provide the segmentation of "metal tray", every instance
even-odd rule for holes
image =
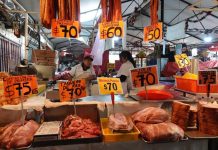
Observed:
[[[189,131],[185,131],[185,135],[191,139],[218,139],[218,136],[211,135],[203,133],[197,130],[191,130]]]
[[[185,137],[181,140],[179,141],[168,141],[170,140],[166,141],[168,140],[164,141],[159,141],[153,142],[149,142],[141,136],[142,139],[145,143],[150,144],[164,143],[168,143],[177,142],[187,141],[189,138],[187,136],[183,136]]]

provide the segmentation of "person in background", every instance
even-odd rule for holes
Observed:
[[[206,49],[207,50],[203,50],[199,52],[198,51],[199,59],[203,62],[210,61],[210,57],[209,56],[210,52]]]
[[[186,54],[188,56],[192,56],[191,51],[189,51],[186,44],[184,42],[182,45],[182,54]]]
[[[122,64],[119,70],[118,71],[117,75],[116,77],[120,78],[121,82],[122,82],[122,86],[124,94],[127,94],[132,88],[131,82],[130,79],[130,70],[135,68],[136,66],[136,64],[130,52],[128,51],[123,51],[119,54],[120,60]]]

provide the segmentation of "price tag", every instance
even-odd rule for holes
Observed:
[[[79,36],[79,23],[78,21],[64,20],[59,20],[53,19],[52,22],[52,37],[61,37],[74,38],[78,38]]]
[[[14,76],[8,77],[3,80],[4,84],[4,95],[7,97],[12,98],[16,98],[24,96],[28,96],[34,94],[38,94],[38,85],[36,76],[29,75],[23,76]]]
[[[86,95],[86,84],[85,80],[69,80],[71,81],[64,82],[60,82],[59,85],[59,91],[60,101],[63,102],[73,100],[75,100],[79,98],[87,96]]]
[[[111,94],[111,92],[114,92],[114,94],[123,94],[122,84],[121,83],[119,78],[110,78],[103,77],[96,79],[98,80],[99,92],[100,94],[104,95]]]
[[[145,42],[152,41],[161,40],[163,36],[162,29],[162,24],[160,21],[159,23],[149,26],[145,27],[144,30],[144,40]]]
[[[131,73],[131,77],[132,85],[136,88],[142,87],[150,85],[158,84],[159,82],[157,71],[157,66],[149,66],[149,67],[133,69],[134,70],[130,70]]]
[[[190,60],[186,54],[179,54],[174,56],[175,58],[176,63],[178,64],[179,68],[184,68],[191,65],[191,64]]]
[[[110,22],[100,23],[99,25],[100,35],[100,39],[104,39],[116,37],[123,37],[124,31],[124,25],[123,21],[120,21],[116,22]]]
[[[108,63],[107,66],[107,70],[108,72],[114,69],[115,69],[115,64],[113,63]]]
[[[217,71],[215,70],[206,70],[204,71],[199,71],[198,74],[198,84],[201,85],[216,84],[217,84]]]

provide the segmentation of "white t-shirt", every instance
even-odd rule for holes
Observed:
[[[122,82],[122,85],[124,94],[128,93],[128,89],[129,91],[132,87],[130,79],[130,70],[133,69],[134,69],[134,68],[133,64],[129,61],[128,61],[124,63],[123,63],[120,68],[118,72],[117,77],[120,77],[122,75],[126,76],[127,78],[125,82]]]
[[[88,68],[85,72],[83,69],[82,64],[79,64],[71,68],[70,73],[69,71],[70,75],[74,78],[72,79],[81,79],[89,77],[91,75],[96,75],[94,69],[92,65],[89,69]]]
[[[69,72],[73,79],[71,80],[74,80],[85,79],[91,75],[96,75],[94,69],[92,65],[89,69],[88,68],[85,72],[83,69],[82,64],[79,64],[77,65],[71,68],[73,69],[69,70],[71,71]],[[89,96],[91,92],[91,87],[89,82],[87,82],[86,85],[87,89],[86,87],[86,95]]]

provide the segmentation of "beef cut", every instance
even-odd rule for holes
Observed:
[[[61,138],[64,139],[68,139],[85,138],[90,138],[99,136],[101,133],[100,126],[96,123],[93,122],[89,119],[83,119],[77,116],[69,115],[64,120],[62,125]]]
[[[153,107],[149,107],[144,109],[140,111],[139,111],[132,115],[132,119],[134,123],[139,122],[148,123],[152,123],[152,124],[165,122],[169,120],[169,115],[165,110],[158,108]]]
[[[111,114],[109,117],[109,122],[108,126],[110,129],[120,131],[118,130],[123,131],[121,130],[131,131],[133,128],[133,124],[130,118],[127,118],[124,114],[120,113],[114,113],[116,114]]]
[[[137,124],[136,122],[136,127],[139,129],[142,134],[143,137],[149,142],[172,141],[177,141],[181,140],[184,136],[184,131],[178,126],[174,124],[169,122],[165,122],[156,124],[148,124],[140,122],[138,122]]]

